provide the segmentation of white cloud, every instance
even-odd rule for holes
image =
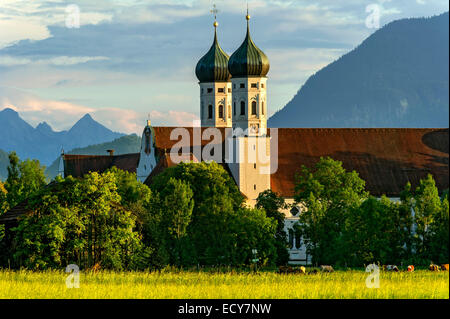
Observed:
[[[149,115],[144,112],[140,112],[133,110],[109,107],[101,108],[97,109],[74,103],[44,99],[34,95],[14,89],[0,87],[0,110],[7,108],[13,109],[19,113],[22,118],[33,126],[45,121],[56,131],[67,130],[79,119],[87,113],[91,114],[94,119],[114,131],[126,133],[130,134],[133,133],[141,134],[142,130]],[[173,111],[163,112],[154,110],[149,112],[153,125],[176,126],[193,126],[194,121],[199,119],[196,115],[192,113],[181,111]]]
[[[0,65],[9,66],[13,66],[33,64],[40,65],[46,65],[65,66],[85,63],[91,61],[100,61],[109,60],[109,57],[99,56],[94,57],[84,56],[77,56],[73,57],[65,56],[59,56],[46,59],[39,59],[33,60],[29,58],[16,57],[7,55],[2,55],[4,56],[0,56]]]

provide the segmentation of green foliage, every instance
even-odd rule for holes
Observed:
[[[295,194],[294,198],[297,203],[301,203],[307,207],[307,210],[300,215],[298,231],[303,237],[305,241],[308,253],[313,256],[313,263],[328,264],[334,263],[339,257],[339,252],[337,248],[337,244],[344,228],[347,217],[351,210],[357,207],[367,198],[368,194],[365,190],[365,182],[360,178],[356,172],[348,172],[342,167],[342,163],[334,160],[329,158],[322,158],[311,170],[303,165],[301,173],[296,177]]]
[[[134,216],[121,205],[121,198],[117,191],[116,176],[111,172],[106,172],[102,174],[92,173],[79,180],[71,177],[64,180],[60,178],[51,188],[45,188],[30,198],[29,205],[31,212],[22,218],[18,226],[12,230],[16,232],[15,241],[16,249],[14,256],[16,263],[34,269],[41,269],[63,267],[69,264],[74,263],[84,268],[99,264],[104,268],[121,270],[133,267],[133,254],[141,250],[139,234],[133,230],[135,222]]]
[[[303,169],[302,173],[297,179],[295,200],[306,206],[307,210],[300,215],[298,228],[306,243],[308,253],[311,254],[315,263],[357,267],[366,264],[377,262],[382,264],[415,263],[419,265],[427,265],[432,261],[440,263],[448,263],[449,241],[449,214],[447,194],[440,198],[434,181],[431,175],[421,181],[414,194],[411,190],[411,184],[407,184],[401,193],[399,202],[395,202],[384,196],[379,199],[367,196],[363,189],[364,183],[356,174],[346,172],[339,163],[328,158],[320,160],[313,170]]]
[[[261,193],[260,193],[256,201],[256,208],[262,209],[266,212],[266,216],[275,220],[277,225],[276,229],[276,233],[275,237],[276,241],[275,245],[276,245],[277,256],[276,265],[284,265],[288,263],[289,257],[287,241],[287,235],[284,229],[285,218],[284,214],[279,211],[282,209],[287,209],[288,205],[286,204],[284,199],[276,193],[271,190],[267,190]]]
[[[345,224],[344,230],[338,246],[341,248],[339,262],[346,265],[357,266],[374,262],[379,262],[385,264],[396,264],[398,261],[407,256],[404,246],[406,236],[410,235],[409,231],[410,227],[410,219],[405,220],[402,209],[402,204],[393,202],[388,198],[384,196],[380,200],[373,197],[368,198],[361,206],[351,209]]]
[[[5,187],[8,192],[7,195],[7,199],[10,207],[14,207],[19,203],[38,191],[44,186],[46,185],[45,167],[41,166],[38,160],[32,160],[20,161],[15,152],[11,152],[9,155],[9,159],[10,163],[7,169],[8,171],[8,177],[5,183]]]
[[[415,213],[415,221],[417,225],[415,239],[415,246],[417,254],[428,259],[432,256],[428,255],[432,237],[432,229],[431,225],[434,224],[435,218],[441,211],[441,201],[434,181],[431,175],[429,175],[425,180],[421,180],[414,197],[415,201],[414,209]]]
[[[217,163],[201,163],[182,163],[174,167],[166,169],[163,173],[156,177],[151,186],[152,191],[158,194],[158,201],[152,204],[161,208],[164,212],[153,208],[147,224],[148,234],[157,234],[157,229],[168,234],[177,234],[173,229],[179,229],[171,216],[181,216],[184,237],[177,239],[177,247],[182,265],[239,265],[249,263],[252,249],[260,247],[261,263],[272,263],[276,256],[274,248],[276,225],[273,219],[267,218],[262,210],[250,210],[243,207],[244,199],[236,185],[227,172]],[[167,247],[173,247],[166,236],[160,234],[155,240],[163,244]],[[160,261],[170,259],[172,249],[168,249],[164,252],[159,248]],[[189,189],[192,190],[192,215],[188,218],[190,210],[190,194]],[[174,201],[181,203],[175,207],[170,203]],[[175,208],[179,206],[184,207],[179,213]],[[180,187],[180,194],[175,194],[176,188]],[[269,260],[269,256],[274,257]]]
[[[2,182],[0,180],[0,216],[7,211],[9,206],[7,200],[7,191]]]

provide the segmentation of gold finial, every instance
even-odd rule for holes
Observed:
[[[251,17],[249,14],[249,6],[247,1],[247,11],[246,20],[249,21]]]
[[[215,24],[213,24],[215,28],[217,28],[219,24],[216,20],[214,23]]]
[[[151,126],[150,114],[149,112],[147,122],[147,126]]]

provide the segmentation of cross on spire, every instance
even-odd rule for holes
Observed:
[[[209,11],[214,15],[214,19],[217,20],[217,14],[219,11],[216,6],[216,4],[213,4],[213,9]]]

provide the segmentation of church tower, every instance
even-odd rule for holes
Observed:
[[[201,127],[232,127],[232,122],[231,101],[232,91],[228,66],[229,57],[221,48],[218,42],[217,35],[217,30],[218,24],[216,20],[214,23],[214,41],[209,51],[201,58],[196,67],[196,75],[199,81],[200,89],[200,105]]]
[[[246,195],[248,204],[252,206],[256,204],[256,199],[260,193],[270,188],[271,163],[270,158],[270,138],[267,134],[267,101],[266,96],[267,76],[270,66],[268,58],[254,43],[251,37],[249,23],[250,17],[247,11],[247,32],[244,42],[230,57],[228,67],[232,77],[233,118],[232,118],[233,136],[232,140],[233,160],[228,166],[241,192]]]
[[[265,135],[267,130],[267,77],[270,67],[269,61],[267,57],[254,43],[251,37],[249,24],[250,16],[247,12],[247,32],[245,40],[242,44],[232,55],[229,60],[228,67],[232,77],[233,120],[232,122],[233,128],[239,128],[251,135]]]
[[[139,162],[136,173],[137,173],[137,179],[142,182],[144,182],[153,170],[157,163],[156,153],[155,148],[155,136],[153,128],[152,129],[150,120],[147,120],[147,124],[143,131],[141,145]]]

